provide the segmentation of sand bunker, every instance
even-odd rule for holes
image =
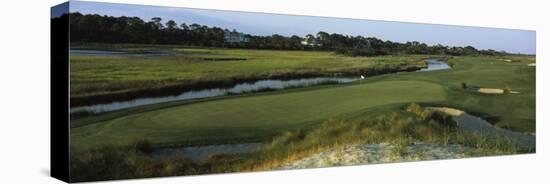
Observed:
[[[502,89],[494,88],[480,88],[476,90],[478,91],[477,92],[485,94],[502,94],[506,93],[506,90]],[[519,92],[517,91],[510,91],[507,93],[515,94],[519,94]]]
[[[342,166],[365,164],[371,164],[395,162],[402,162],[424,160],[445,159],[464,158],[470,153],[474,151],[474,149],[456,144],[447,146],[430,143],[418,142],[418,143],[407,145],[403,152],[400,154],[396,154],[394,145],[386,143],[378,144],[358,144],[352,145],[342,148],[335,148],[295,161],[283,165],[280,169],[296,169],[321,167]]]
[[[503,94],[504,92],[504,90],[503,89],[489,88],[480,88],[479,87],[478,92],[488,94]]]
[[[528,66],[533,66],[533,67],[537,64],[533,63],[529,63],[531,64],[528,64]]]
[[[431,110],[435,110],[443,112],[452,116],[459,116],[464,114],[465,112],[461,110],[452,108],[444,107],[427,107],[427,109]]]
[[[499,59],[502,61],[510,63],[515,62],[520,62],[520,60],[508,59]]]

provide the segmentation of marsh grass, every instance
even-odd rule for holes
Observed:
[[[404,71],[418,70],[426,65],[422,62],[417,62],[428,56],[423,55],[393,56],[385,56],[362,58],[336,56],[328,52],[296,51],[247,50],[239,49],[187,48],[172,46],[157,47],[153,46],[123,46],[93,45],[81,47],[91,49],[128,51],[145,50],[166,50],[176,52],[176,56],[150,57],[86,56],[77,55],[71,56],[71,97],[90,98],[95,96],[136,94],[141,91],[145,91],[149,89],[170,88],[177,86],[190,88],[218,83],[243,81],[247,80],[297,78],[310,77],[332,76],[336,75],[359,76],[360,74],[373,75]]]
[[[71,147],[70,164],[70,176],[71,182],[104,180],[115,179],[123,179],[149,177],[164,176],[172,176],[186,174],[196,174],[200,173],[198,165],[190,159],[178,157],[169,158],[155,159],[149,156],[148,147],[148,141],[136,141],[135,143],[124,146],[115,146],[111,145],[89,150],[77,150]]]
[[[98,113],[92,112],[94,111],[82,110],[77,110],[79,111],[74,111],[70,112],[70,119],[72,120],[80,118],[87,117],[97,114]]]
[[[397,139],[392,141],[392,143],[391,143],[393,146],[391,150],[391,155],[394,160],[396,160],[404,156],[408,146],[410,142],[409,140],[401,138],[399,138]]]

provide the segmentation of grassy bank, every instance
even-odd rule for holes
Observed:
[[[452,119],[444,114],[425,110],[418,105],[412,104],[402,110],[372,118],[350,121],[339,119],[327,120],[318,127],[310,130],[303,130],[287,131],[278,135],[267,141],[258,149],[248,154],[232,155],[216,155],[200,161],[193,161],[184,157],[156,158],[150,156],[151,150],[150,143],[144,141],[136,142],[127,146],[106,146],[85,151],[73,148],[71,152],[71,177],[73,181],[79,181],[134,178],[232,172],[257,171],[275,169],[286,163],[332,148],[353,144],[372,144],[389,143],[395,146],[395,154],[399,155],[403,151],[402,147],[418,142],[426,142],[441,145],[460,144],[471,148],[475,151],[466,156],[478,156],[512,154],[528,152],[530,150],[520,150],[513,141],[462,132],[455,129]]]
[[[137,48],[114,50],[139,51],[161,49],[175,52],[175,56],[149,57],[115,56],[97,56],[71,55],[71,97],[74,104],[80,103],[85,104],[87,98],[94,101],[128,97],[151,96],[157,93],[168,94],[173,91],[228,85],[238,82],[270,78],[276,78],[283,79],[287,78],[344,75],[352,75],[357,77],[361,74],[370,75],[400,71],[414,70],[426,65],[420,60],[428,56],[409,56],[361,57],[347,57],[335,55],[329,52],[295,51],[248,50],[238,49],[206,49],[173,47],[167,48]]]

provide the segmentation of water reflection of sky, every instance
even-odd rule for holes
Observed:
[[[348,78],[320,77],[318,78],[297,79],[291,80],[261,80],[251,83],[239,83],[230,88],[217,88],[183,92],[179,95],[173,96],[142,98],[128,101],[108,103],[109,104],[101,104],[71,108],[71,113],[82,111],[86,111],[95,113],[112,111],[122,109],[145,105],[174,101],[195,99],[219,96],[227,95],[229,93],[239,94],[268,89],[273,90],[279,90],[288,88],[299,87],[313,86],[329,82],[334,83],[350,83],[358,79]]]

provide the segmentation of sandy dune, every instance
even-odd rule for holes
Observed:
[[[446,159],[465,158],[468,152],[473,152],[473,149],[459,145],[451,145],[445,146],[437,144],[427,143],[420,142],[406,146],[405,151],[401,154],[397,154],[393,151],[395,146],[391,144],[384,143],[380,144],[358,144],[352,145],[342,148],[328,150],[297,161],[291,162],[281,167],[280,169],[293,169],[312,168],[338,166],[342,166],[366,164],[373,164],[395,162],[401,162],[425,160]]]
[[[413,144],[407,145],[404,151],[399,154],[395,153],[395,145],[386,143],[378,144],[358,144],[347,146],[343,148],[335,148],[295,161],[286,164],[278,169],[295,169],[308,168],[370,164],[415,161],[422,160],[445,159],[464,158],[469,154],[475,152],[475,149],[468,147],[456,144],[446,146],[438,144],[421,142]],[[462,110],[446,107],[427,107],[427,109],[441,111],[450,115],[459,123],[459,128],[465,131],[478,133],[486,135],[508,138],[518,141],[519,145],[525,148],[535,148],[535,136],[531,134],[515,132],[505,129],[494,127],[493,125],[479,117],[473,116]]]

